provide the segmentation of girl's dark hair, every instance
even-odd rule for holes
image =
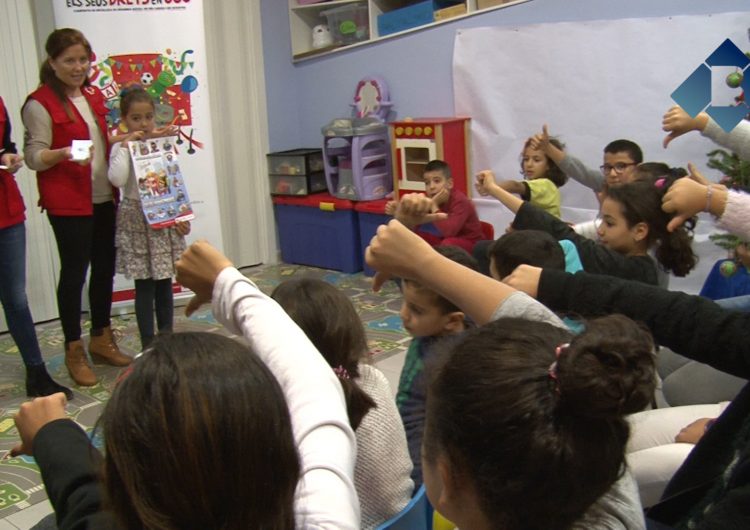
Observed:
[[[568,179],[567,175],[563,172],[553,160],[545,155],[548,163],[548,171],[547,178],[553,182],[558,188],[564,185]],[[548,142],[560,150],[564,150],[565,146],[560,140],[554,137],[550,137]],[[523,161],[523,154],[530,145],[532,140],[530,137],[524,144],[521,155],[521,173],[524,174]]]
[[[346,370],[345,375],[337,374],[343,390],[347,406],[347,411],[351,427],[356,430],[367,412],[376,405],[372,398],[361,389],[356,381],[360,376],[358,364],[367,353],[367,340],[361,320],[351,302],[340,290],[324,281],[312,278],[300,278],[286,281],[277,286],[271,295],[303,331],[333,369],[341,367]]]
[[[696,219],[689,220],[671,233],[666,227],[674,215],[662,210],[662,198],[671,185],[677,180],[679,172],[668,168],[668,172],[656,178],[651,177],[615,186],[608,187],[605,195],[620,204],[623,215],[631,228],[642,221],[648,225],[647,243],[650,248],[654,244],[656,260],[667,270],[679,277],[684,277],[694,268],[698,260],[691,246],[692,234]]]
[[[290,530],[294,528],[294,494],[300,475],[300,466],[286,401],[277,380],[265,365],[248,347],[221,335],[194,332],[173,334],[157,339],[148,351],[132,365],[132,372],[117,385],[101,419],[104,432],[106,454],[104,477],[107,504],[126,529],[159,529],[214,528],[231,529],[262,528]]]
[[[423,457],[430,463],[440,454],[448,460],[455,481],[471,483],[486,518],[507,530],[553,530],[569,528],[623,474],[629,428],[624,416],[642,409],[649,403],[655,386],[653,344],[650,335],[628,318],[618,315],[588,322],[585,331],[571,340],[570,332],[545,323],[516,319],[502,319],[468,332],[438,368],[429,387]]]
[[[634,171],[634,175],[633,180],[647,180],[654,183],[661,177],[667,176],[672,178],[674,180],[688,175],[687,171],[683,168],[677,167],[671,167],[664,163],[660,162],[644,162],[638,164]]]
[[[76,45],[82,45],[91,59],[93,56],[93,51],[91,45],[81,31],[71,28],[62,28],[54,31],[48,36],[45,47],[48,59],[44,60],[40,68],[40,84],[49,86],[61,101],[69,117],[73,118],[66,94],[66,86],[56,75],[52,67],[49,63],[49,59],[56,59],[70,47]],[[87,76],[84,82],[84,86],[91,85]]]
[[[146,90],[139,86],[131,86],[133,87],[128,87],[122,90],[120,94],[120,111],[123,118],[129,113],[131,106],[135,103],[141,103],[145,102],[150,104],[153,110],[155,106],[153,99]]]

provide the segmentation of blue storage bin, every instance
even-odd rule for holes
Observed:
[[[383,36],[395,33],[434,22],[434,7],[433,0],[426,0],[421,2],[383,13],[378,16],[378,36]]]
[[[376,233],[378,227],[382,224],[387,224],[392,217],[385,214],[385,209],[386,199],[380,200],[357,202],[355,208],[358,218],[362,260],[364,274],[368,276],[374,276],[375,271],[366,264],[364,260],[364,255],[366,248]]]
[[[360,243],[358,219],[352,202],[336,198],[326,193],[322,193],[303,197],[279,196],[273,197],[274,209],[279,235],[282,259],[286,263],[301,264],[342,271],[348,273],[354,273],[362,270],[362,255]]]
[[[383,36],[403,31],[420,26],[433,23],[435,20],[434,12],[440,9],[454,5],[465,3],[465,0],[425,0],[414,4],[386,12],[378,15],[378,36]]]

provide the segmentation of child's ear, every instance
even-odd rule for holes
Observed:
[[[446,319],[444,329],[446,333],[450,334],[454,334],[462,332],[465,330],[465,314],[460,311],[454,311],[445,315]]]
[[[631,228],[635,241],[639,243],[646,240],[648,236],[649,232],[649,227],[647,223],[643,222],[640,222]]]
[[[453,187],[453,181],[452,177],[446,179],[446,186],[445,184],[446,189],[451,190]]]

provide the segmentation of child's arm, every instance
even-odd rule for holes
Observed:
[[[433,200],[420,193],[411,193],[405,195],[397,202],[394,217],[406,226],[412,229],[418,225],[448,219],[448,214],[438,211],[438,207]]]
[[[478,325],[482,325],[501,316],[512,316],[539,319],[559,322],[554,315],[540,304],[535,303],[508,286],[489,277],[465,267],[439,254],[423,240],[394,219],[387,225],[381,225],[371,243],[366,250],[365,257],[368,264],[378,271],[373,288],[378,289],[384,279],[389,275],[413,279],[454,303],[475,321]],[[508,303],[512,299],[516,303]]]
[[[569,177],[587,187],[597,192],[601,191],[606,179],[599,170],[593,169],[587,166],[579,159],[562,151],[549,142],[549,135],[546,123],[542,133],[535,135],[532,139],[531,148],[541,150]]]
[[[176,264],[178,281],[195,292],[185,311],[189,314],[203,303],[213,299],[213,313],[229,330],[242,335],[275,376],[284,393],[290,413],[295,441],[300,454],[302,475],[295,495],[295,508],[298,524],[316,528],[345,529],[360,528],[359,504],[353,482],[356,441],[348,419],[342,388],[334,373],[307,337],[282,308],[233,267],[229,260],[203,240],[190,246]]]
[[[489,170],[483,170],[476,177],[476,188],[479,193],[484,196],[489,195],[495,198],[514,213],[518,211],[524,202],[521,198],[517,197],[496,182],[494,173]]]
[[[112,185],[122,189],[126,184],[130,175],[131,165],[131,160],[129,150],[127,146],[127,142],[120,144],[114,144],[111,151],[110,156],[108,172],[108,177]]]

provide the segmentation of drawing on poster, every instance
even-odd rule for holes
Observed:
[[[173,225],[178,221],[187,221],[195,218],[179,164],[178,157],[174,144],[176,137],[162,137],[139,142],[133,141],[129,142],[131,156],[143,212],[150,226],[155,229],[165,228]]]

